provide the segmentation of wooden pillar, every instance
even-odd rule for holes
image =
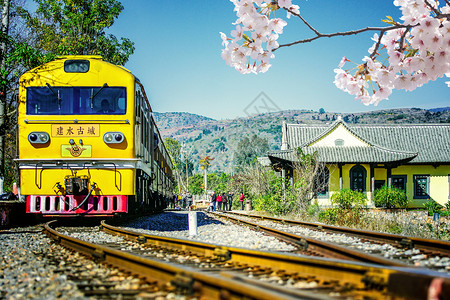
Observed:
[[[391,187],[392,183],[391,166],[388,166],[387,169],[387,185],[390,189]]]
[[[370,179],[370,190],[372,194],[372,196],[375,188],[374,168],[374,165],[372,164],[370,164],[370,175],[369,173]]]

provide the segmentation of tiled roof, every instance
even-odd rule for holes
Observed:
[[[287,130],[286,135],[288,144],[290,149],[302,148],[304,152],[309,153],[314,150],[318,150],[320,160],[330,162],[383,162],[412,159],[409,163],[450,163],[450,124],[429,124],[411,125],[407,124],[397,125],[360,125],[348,124],[339,120],[330,125],[319,125],[287,124]],[[340,124],[343,125],[351,132],[371,145],[369,147],[305,147],[323,136]],[[284,157],[288,154],[278,151],[269,153],[269,156],[279,157],[280,155]]]
[[[305,154],[312,154],[317,150],[319,161],[323,162],[332,163],[381,163],[396,162],[400,161],[405,162],[412,160],[416,157],[417,153],[395,151],[375,146],[373,147],[304,147],[302,149]],[[270,152],[268,155],[273,163],[277,158],[286,161],[294,161],[296,160],[294,148],[293,149],[285,150]]]

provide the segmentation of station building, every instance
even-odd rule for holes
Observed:
[[[293,162],[297,160],[296,151],[300,147],[304,154],[312,154],[317,151],[319,161],[326,166],[324,174],[327,183],[325,188],[317,195],[319,205],[330,205],[329,201],[332,194],[343,189],[357,190],[366,193],[367,199],[371,200],[376,189],[385,185],[405,190],[411,207],[422,207],[430,198],[443,205],[450,200],[450,124],[415,124],[375,125],[348,124],[340,118],[331,124],[282,124],[282,141],[281,150],[269,152],[268,157],[273,168],[284,176],[294,179]]]

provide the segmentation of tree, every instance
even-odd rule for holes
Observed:
[[[29,64],[35,61],[37,51],[28,45],[26,41],[26,30],[23,29],[19,18],[16,12],[19,7],[23,6],[23,0],[0,0],[2,15],[0,42],[0,143],[0,176],[1,180],[0,189],[0,193],[3,193],[3,178],[5,181],[6,190],[10,190],[13,182],[18,180],[19,176],[14,159],[16,151],[15,131],[17,122],[16,117],[16,109],[18,89],[18,80],[20,75],[28,69]],[[32,67],[37,66],[33,64]]]
[[[50,0],[35,0],[38,6],[36,11],[37,15],[33,16],[24,9],[19,10],[26,21],[26,23],[36,38],[35,47],[45,53],[50,53],[56,55],[100,55],[107,61],[114,64],[123,65],[127,62],[129,57],[134,51],[134,43],[127,38],[121,38],[120,41],[112,34],[107,34],[105,30],[113,25],[114,21],[123,9],[122,5],[119,1],[113,0],[64,0],[60,1]]]
[[[180,169],[182,169],[181,152],[181,144],[176,140],[170,137],[168,137],[164,139],[164,144],[170,156],[172,163],[173,167],[173,171],[175,172],[176,179],[178,183],[178,192],[181,193],[181,188],[182,186],[185,191],[187,189],[180,174]]]
[[[201,169],[204,170],[204,185],[205,195],[207,192],[207,170],[210,166],[211,164],[210,162],[215,159],[208,156],[205,156],[199,160],[199,164]]]
[[[234,154],[234,165],[237,171],[241,171],[247,166],[255,162],[257,157],[267,153],[270,150],[267,139],[260,138],[256,135],[254,135],[249,138],[245,137],[244,139],[240,140],[237,146],[236,150]]]
[[[319,162],[317,152],[310,154],[305,154],[299,146],[296,155],[296,159],[293,163],[294,183],[290,192],[296,200],[297,205],[296,206],[297,209],[304,209],[309,205],[312,199],[316,197],[321,191],[325,191],[328,185],[329,177],[329,172],[324,163]]]
[[[231,32],[232,39],[220,32],[224,47],[222,51],[222,57],[227,63],[243,74],[265,72],[271,67],[270,61],[274,56],[273,52],[281,48],[311,42],[321,38],[352,35],[370,31],[377,32],[373,37],[374,44],[369,50],[370,55],[364,58],[362,63],[353,65],[351,69],[342,69],[349,60],[345,56],[339,64],[339,68],[335,70],[336,75],[334,83],[340,89],[352,95],[366,105],[372,104],[376,105],[380,101],[389,97],[393,89],[404,89],[410,91],[430,81],[446,75],[450,78],[450,53],[448,49],[450,45],[450,1],[446,0],[442,6],[435,0],[395,0],[394,5],[399,7],[402,12],[402,23],[395,21],[389,16],[383,21],[390,26],[384,27],[368,27],[356,30],[326,34],[321,33],[301,15],[299,6],[292,4],[292,0],[257,1],[249,0],[231,0],[234,4],[238,16],[236,29]],[[274,12],[281,9],[286,10],[288,19],[293,16],[299,19],[313,34],[312,38],[303,39],[290,43],[279,45],[277,40],[287,22],[280,18],[271,18]],[[446,83],[450,86],[450,81]]]
[[[5,173],[5,136],[6,104],[6,77],[4,72],[6,65],[6,55],[8,35],[9,19],[9,7],[10,3],[9,0],[4,0],[2,11],[1,35],[0,54],[1,85],[0,94],[0,140],[1,154],[0,185],[0,193],[3,193],[3,185]]]

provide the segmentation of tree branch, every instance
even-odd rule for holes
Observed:
[[[428,1],[429,0],[424,0],[425,4],[427,5],[429,9],[433,11],[436,15],[439,15],[440,14],[439,10],[431,5]]]
[[[310,23],[306,21],[301,15],[291,11],[289,9],[285,8],[282,8],[291,14],[301,19],[306,26],[318,36],[321,35],[316,29],[309,24]]]
[[[402,34],[399,46],[399,50],[402,51],[403,51],[404,41],[407,33],[412,26],[408,26],[404,33]]]
[[[427,5],[429,9],[435,13],[437,18],[448,18],[446,19],[450,20],[450,14],[443,14],[436,8],[431,5],[428,0],[424,0],[425,4]],[[450,1],[449,0],[445,0],[445,2],[449,5],[450,5]]]
[[[315,33],[318,35],[316,37],[300,40],[290,43],[279,45],[280,46],[272,51],[274,51],[280,48],[292,46],[298,44],[311,42],[317,39],[326,37],[330,38],[331,37],[342,36],[355,35],[363,32],[374,31],[379,31],[384,33],[384,32],[397,29],[403,28],[407,28],[410,27],[406,25],[402,25],[398,24],[399,25],[395,25],[388,27],[368,27],[356,30],[349,31],[343,32],[339,32],[328,34]]]
[[[383,31],[381,31],[378,40],[374,49],[370,56],[370,58],[373,58],[377,52],[381,43],[382,38],[385,32]]]

